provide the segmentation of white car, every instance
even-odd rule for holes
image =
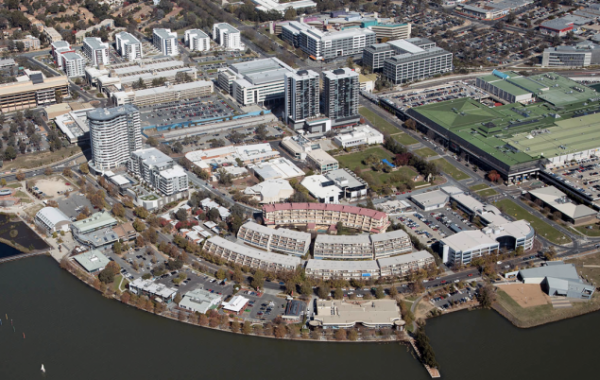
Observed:
[[[359,298],[363,298],[364,296],[361,294],[357,294],[358,299]]]

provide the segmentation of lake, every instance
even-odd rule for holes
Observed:
[[[0,329],[0,379],[173,379],[194,378],[299,379],[342,379],[379,378],[430,379],[424,369],[402,345],[395,344],[318,343],[282,341],[236,335],[195,327],[148,314],[103,297],[61,269],[52,258],[41,256],[0,264],[0,315],[2,322]],[[589,363],[593,363],[600,331],[598,313],[530,330],[519,330],[492,311],[457,312],[428,322],[427,331],[441,366],[443,379],[535,379],[582,378],[591,374]],[[43,362],[48,373],[42,375],[39,368]],[[14,323],[16,334],[10,325],[10,318]]]

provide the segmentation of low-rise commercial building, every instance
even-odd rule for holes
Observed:
[[[257,5],[255,9],[265,12],[274,11],[278,11],[282,14],[284,14],[288,8],[292,8],[296,10],[299,10],[311,8],[316,8],[316,3],[311,0],[302,0],[292,1],[281,3],[276,0],[252,0],[253,3]]]
[[[347,168],[343,168],[330,171],[324,176],[331,181],[341,190],[340,197],[341,198],[349,200],[357,200],[367,196],[368,188],[368,183]]]
[[[241,226],[236,237],[246,243],[265,250],[301,256],[305,255],[308,251],[311,241],[311,235],[308,233],[290,230],[284,228],[274,229],[257,224],[253,222],[248,222]]]
[[[222,166],[233,165],[237,165],[238,158],[244,165],[250,165],[270,160],[279,157],[280,153],[267,143],[256,144],[237,146],[232,145],[223,147],[203,150],[199,150],[186,153],[185,157],[194,165],[210,173],[215,169]]]
[[[569,21],[558,18],[559,19],[548,20],[541,23],[539,27],[540,31],[545,34],[554,35],[561,37],[565,36],[568,33],[574,31],[574,23]]]
[[[287,302],[286,307],[284,312],[281,316],[286,322],[295,323],[302,322],[302,318],[305,313],[305,310],[307,310],[307,306],[305,302],[297,300],[291,300]]]
[[[106,265],[110,262],[109,258],[97,250],[90,250],[92,251],[87,251],[73,257],[74,260],[84,268],[87,272],[92,274],[97,273],[105,269]]]
[[[324,300],[320,299],[316,301],[317,305],[317,312],[311,324],[325,329],[332,328],[336,329],[343,328],[351,328],[359,324],[369,328],[379,328],[400,327],[405,324],[401,317],[400,310],[395,300],[377,300],[362,302],[347,302],[344,300]]]
[[[325,174],[331,171],[339,169],[339,162],[334,158],[322,149],[313,149],[315,150],[308,151],[306,157],[309,164],[318,170],[321,174]]]
[[[218,294],[209,292],[208,290],[198,288],[187,292],[182,299],[178,306],[186,310],[199,313],[206,314],[209,310],[218,308],[222,301],[222,296]]]
[[[322,203],[331,204],[337,204],[342,194],[342,189],[336,185],[333,181],[323,175],[314,175],[306,177],[302,180],[301,185],[307,189],[310,195]]]
[[[169,303],[173,301],[177,293],[177,289],[175,288],[169,287],[161,283],[157,283],[151,279],[145,280],[140,277],[129,283],[129,290],[133,293],[139,295],[144,295],[154,299],[158,298],[164,302]]]
[[[268,161],[255,164],[248,165],[248,168],[259,178],[263,179],[264,181],[280,179],[288,179],[303,176],[305,175],[304,171],[302,170],[291,161],[285,158],[282,157],[274,159]]]
[[[61,231],[68,232],[71,221],[60,209],[52,207],[45,207],[38,211],[34,219],[34,223],[41,228],[48,234]]]
[[[95,248],[113,243],[118,240],[118,235],[111,229],[117,225],[117,220],[111,216],[108,212],[98,212],[89,217],[72,223],[71,226],[72,233],[74,238],[81,243],[87,246],[91,246]]]
[[[352,206],[333,204],[311,203],[279,203],[281,204],[263,205],[263,220],[266,225],[289,225],[302,226],[310,224],[317,226],[328,226],[335,225],[340,221],[346,227],[372,233],[381,233],[386,231],[390,224],[387,214],[379,211]]]
[[[542,59],[542,67],[559,67],[563,66],[572,67],[585,67],[600,63],[600,46],[589,41],[585,41],[572,46],[562,46],[552,47],[544,49]]]
[[[597,219],[598,212],[585,205],[577,204],[570,200],[568,196],[553,186],[548,186],[538,189],[530,190],[529,193],[534,199],[538,199],[542,201],[544,205],[549,207],[554,212],[558,211],[561,215],[563,220],[565,220],[575,225],[579,225],[595,223]]]
[[[494,70],[491,75],[476,78],[476,86],[489,93],[501,99],[511,103],[520,102],[518,103],[526,104],[533,101],[533,94],[520,86],[514,79],[522,77],[520,74],[512,72],[502,72]]]
[[[436,191],[427,192],[416,195],[411,195],[411,200],[418,206],[425,211],[435,210],[444,207],[448,203],[449,199],[449,195],[443,191],[439,190],[434,190]]]
[[[57,94],[59,94],[64,98],[69,96],[69,85],[67,76],[58,76],[49,78],[45,78],[41,72],[30,72],[26,71],[27,78],[22,81],[8,83],[0,85],[0,109],[3,113],[37,107],[44,107],[52,104],[56,104]]]
[[[287,180],[279,179],[270,179],[253,186],[245,189],[243,194],[252,196],[261,203],[278,203],[290,198],[294,194],[294,190]]]
[[[383,134],[368,125],[361,125],[352,128],[349,132],[345,132],[334,137],[333,142],[343,148],[365,145],[378,144],[383,144],[384,138]]]
[[[56,117],[54,119],[55,124],[68,139],[69,143],[74,144],[89,142],[90,138],[89,127],[87,123],[87,113],[95,108],[88,108],[89,104],[85,108],[74,110]]]
[[[248,304],[249,301],[250,300],[240,295],[234,295],[229,301],[222,303],[222,309],[228,313],[241,314],[244,310]]]
[[[582,280],[573,264],[565,264],[563,261],[547,262],[546,265],[540,267],[520,270],[518,273],[517,278],[526,284],[540,284],[544,292],[551,296],[559,296],[577,299],[591,299],[595,290],[595,286],[587,283]]]
[[[403,277],[429,267],[435,264],[435,260],[432,254],[423,250],[422,251],[414,252],[396,256],[378,259],[377,261],[380,268],[380,275],[383,277],[393,276],[394,277]]]
[[[247,246],[237,244],[217,236],[213,236],[204,243],[204,250],[211,254],[218,256],[230,262],[235,263],[241,266],[246,266],[274,272],[282,270],[295,270],[297,266],[301,264],[301,260],[297,257],[258,250]]]

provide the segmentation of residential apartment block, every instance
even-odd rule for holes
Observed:
[[[54,62],[59,69],[63,69],[63,61],[60,55],[67,53],[75,53],[75,50],[71,48],[70,44],[66,41],[59,40],[61,41],[52,42],[51,47],[51,54],[54,58]]]
[[[311,235],[308,233],[290,230],[282,228],[274,229],[257,224],[253,222],[248,222],[241,226],[238,232],[237,237],[248,244],[270,251],[290,254],[298,256],[302,256],[307,253],[311,242]]]
[[[191,51],[210,51],[210,39],[208,35],[201,30],[197,29],[186,30],[184,36],[184,43],[188,46]]]
[[[319,101],[320,85],[319,74],[311,70],[300,70],[293,72],[284,73],[285,110],[285,121],[295,129],[302,129],[306,120],[319,114],[319,109],[320,105]]]
[[[123,58],[127,61],[131,62],[138,59],[142,59],[143,55],[142,44],[136,37],[131,34],[127,32],[122,32],[115,34],[116,49],[121,56]]]
[[[204,243],[203,249],[207,252],[222,258],[232,263],[268,271],[295,270],[301,263],[301,259],[297,257],[264,251],[259,250],[232,242],[218,236],[213,236]]]
[[[227,50],[240,50],[244,48],[244,47],[241,41],[240,31],[235,28],[229,24],[225,23],[215,23],[213,26],[213,33],[212,33],[214,41],[222,47]]]
[[[285,74],[295,72],[291,67],[276,58],[267,58],[233,64],[222,70],[218,73],[218,82],[220,87],[234,97],[239,104],[246,105],[279,102],[285,98]]]
[[[301,49],[310,56],[313,60],[327,60],[339,57],[360,54],[364,48],[376,42],[376,33],[369,29],[356,28],[339,31],[324,32],[318,29],[303,23],[293,21],[282,27],[282,39],[286,40],[292,45]]]
[[[109,170],[123,165],[127,165],[134,151],[141,149],[142,144],[141,133],[140,114],[138,108],[132,105],[128,104],[127,105],[110,108],[100,108],[87,112],[87,118],[89,127],[92,152],[92,165],[97,171]]]
[[[40,49],[40,41],[38,38],[34,37],[31,35],[26,35],[25,38],[14,40],[14,43],[23,43],[24,48],[27,50],[35,50]]]
[[[332,127],[338,127],[355,124],[359,122],[360,118],[358,111],[360,86],[358,73],[348,68],[342,68],[331,71],[325,71],[322,73],[323,77],[323,93],[324,113],[332,122]]]
[[[263,205],[263,220],[266,225],[293,225],[298,226],[302,225],[321,226],[327,226],[336,225],[339,221],[346,227],[360,230],[372,233],[384,233],[390,224],[387,214],[382,212],[358,207],[335,204],[307,203],[279,203],[281,204]]]
[[[426,268],[435,263],[434,257],[428,251],[420,251],[402,255],[374,260],[360,260],[356,261],[338,260],[321,260],[311,259],[307,261],[305,269],[306,275],[312,278],[325,280],[332,279],[343,279],[347,280],[354,279],[366,279],[384,277],[403,277],[409,275],[411,272]]]
[[[153,45],[160,51],[162,55],[169,56],[175,56],[179,55],[177,41],[177,33],[173,32],[169,29],[157,28],[153,30]]]
[[[174,160],[156,148],[150,148],[146,149],[142,149],[132,152],[129,164],[129,170],[144,181],[147,184],[158,190],[164,195],[169,196],[184,191],[188,190],[188,176],[181,166],[175,164]]]
[[[84,55],[88,58],[93,66],[104,65],[110,65],[109,54],[109,44],[102,42],[101,38],[93,37],[86,37],[83,41],[83,51]]]
[[[372,235],[367,234],[350,236],[346,235],[318,235],[315,241],[314,250],[314,259],[320,259],[349,260],[368,259],[375,259],[397,255],[413,251],[409,236],[402,230]]]
[[[68,52],[60,55],[60,59],[62,60],[62,67],[68,78],[81,77],[85,76],[85,60],[80,54]]]

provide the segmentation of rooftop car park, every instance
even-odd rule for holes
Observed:
[[[386,99],[390,100],[401,108],[410,108],[443,101],[467,97],[480,98],[486,98],[490,95],[465,81],[456,81],[443,85],[438,85],[422,90],[418,90],[412,89],[385,95]]]
[[[227,102],[215,96],[209,96],[200,98],[186,99],[181,101],[165,103],[160,105],[146,106],[140,107],[142,126],[161,126],[173,124],[180,122],[188,122],[199,121],[207,119],[217,119],[226,118],[234,115],[235,111]]]
[[[576,164],[550,172],[559,181],[572,188],[576,191],[593,199],[597,205],[600,200],[600,157],[594,157]]]

